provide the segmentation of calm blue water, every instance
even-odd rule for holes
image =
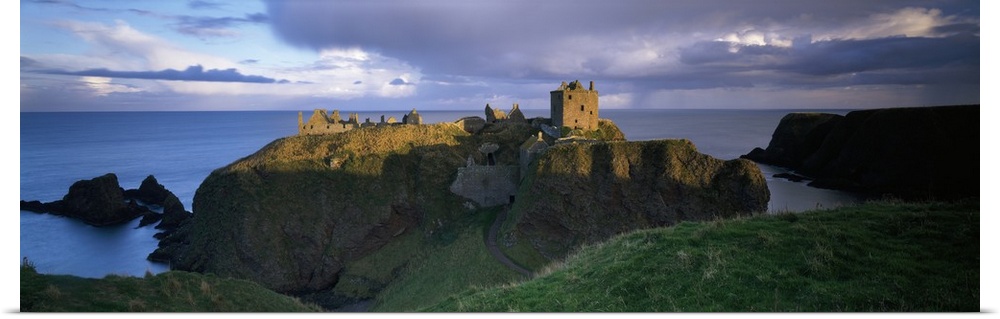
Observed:
[[[144,177],[151,174],[162,184],[177,195],[189,211],[198,185],[211,171],[252,153],[277,138],[296,134],[297,113],[288,111],[268,112],[126,112],[104,113],[20,113],[20,199],[51,201],[61,198],[75,181],[115,172],[123,188],[137,188]],[[141,275],[146,271],[156,273],[168,270],[168,266],[146,261],[145,256],[156,248],[157,242],[152,236],[158,231],[150,226],[137,229],[138,220],[122,226],[97,228],[72,219],[21,211],[20,217],[20,256],[29,258],[41,272],[99,278],[109,274]],[[666,138],[686,138],[692,140],[701,152],[723,159],[735,158],[758,146],[765,148],[777,123],[789,110],[760,111],[724,110],[601,110],[601,117],[614,120],[630,141]],[[842,192],[809,188],[802,184],[769,177],[782,169],[762,165],[772,196],[770,211],[799,211],[819,207],[830,207],[857,201],[855,197]],[[426,123],[450,121],[466,116],[482,116],[482,111],[421,111]],[[361,112],[360,119],[369,117],[376,122],[381,114],[399,119],[408,111],[389,112]],[[548,116],[548,110],[523,110],[527,117]]]

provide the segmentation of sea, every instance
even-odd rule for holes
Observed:
[[[61,199],[73,182],[112,173],[116,174],[123,189],[137,188],[146,176],[151,175],[180,198],[186,209],[192,211],[192,200],[197,187],[212,171],[253,153],[275,139],[297,134],[297,111],[227,111],[223,112],[134,112],[20,113],[20,199],[46,202]],[[41,273],[100,278],[110,275],[143,276],[168,271],[169,265],[147,261],[145,257],[157,247],[154,226],[138,227],[139,219],[118,226],[94,227],[77,220],[53,215],[20,211],[20,258],[29,260]],[[629,140],[690,139],[701,152],[720,159],[735,159],[756,147],[766,147],[777,124],[784,115],[798,110],[613,110],[601,110],[601,117],[613,120]],[[814,188],[771,176],[787,169],[760,164],[771,193],[769,212],[796,212],[819,208],[830,208],[860,202],[860,196],[846,192]],[[425,123],[449,122],[467,116],[483,116],[481,109],[465,111],[420,111]],[[358,112],[361,119],[370,118],[375,122],[383,115],[399,119],[409,111]],[[523,109],[527,117],[549,117],[548,110]],[[849,110],[818,110],[829,113],[846,114]],[[307,118],[312,111],[304,111]]]

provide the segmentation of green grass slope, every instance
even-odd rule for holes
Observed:
[[[451,295],[462,292],[471,287],[488,287],[523,280],[524,277],[500,263],[489,254],[484,244],[484,238],[494,218],[501,208],[495,207],[473,212],[463,218],[469,226],[454,234],[456,238],[451,244],[426,249],[419,254],[423,258],[415,258],[396,280],[379,293],[371,310],[378,312],[410,312],[439,303]],[[379,255],[392,249],[384,249],[374,255]]]
[[[266,289],[255,283],[243,280],[221,278],[213,276],[186,272],[172,271],[144,278],[116,276],[94,279],[63,275],[39,275],[31,265],[22,265],[20,274],[21,294],[21,311],[40,312],[314,312],[322,310],[317,306],[304,304],[298,300]]]
[[[846,312],[979,311],[980,228],[978,201],[955,204],[870,203],[854,207],[795,214],[772,215],[703,222],[685,222],[673,227],[638,231],[580,250],[547,274],[526,282],[487,289],[472,289],[425,310],[433,311],[500,312],[514,311],[597,312],[744,312],[749,311]]]

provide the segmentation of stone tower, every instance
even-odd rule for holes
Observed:
[[[566,127],[573,129],[595,130],[598,126],[598,91],[594,90],[594,84],[591,80],[589,89],[584,88],[578,80],[568,84],[563,81],[558,89],[550,92],[551,102],[551,115],[552,125],[557,128]]]

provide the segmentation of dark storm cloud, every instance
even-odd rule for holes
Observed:
[[[979,24],[965,23],[957,23],[936,27],[934,30],[935,33],[942,34],[978,34],[980,29]]]
[[[411,83],[409,83],[401,78],[397,78],[389,82],[390,85],[397,85],[395,86],[402,85],[414,85]]]
[[[188,1],[188,7],[194,9],[217,9],[222,8],[223,4],[216,2],[198,0]]]
[[[20,59],[20,68],[24,69],[26,68],[30,68],[39,66],[40,64],[39,62],[33,59],[21,56]]]
[[[119,11],[117,10],[104,8],[92,7],[88,7],[80,5],[73,1],[69,0],[32,0],[31,2],[38,4],[55,5],[67,7],[83,11],[108,12]]]
[[[247,14],[243,17],[215,17],[193,16],[174,16],[173,19],[177,21],[175,24],[175,30],[180,33],[200,37],[209,37],[232,36],[235,32],[231,29],[241,24],[254,23],[266,23],[268,19],[267,15],[262,13]]]
[[[33,3],[62,6],[82,11],[105,12],[125,12],[142,16],[172,21],[174,30],[179,33],[203,38],[222,37],[231,37],[237,34],[235,28],[243,24],[266,23],[270,20],[265,13],[249,13],[242,16],[213,17],[184,15],[174,15],[134,8],[124,9],[115,9],[83,6],[69,0],[62,1],[58,0],[35,0]],[[195,0],[188,3],[189,7],[193,9],[218,9],[223,5],[215,2]]]
[[[862,40],[828,40],[786,47],[743,45],[720,41],[700,42],[680,50],[680,61],[701,70],[728,73],[756,70],[773,70],[807,75],[826,76],[872,71],[908,69],[933,69],[945,66],[971,73],[979,68],[979,38],[963,34],[955,36],[939,38],[909,37],[896,37]],[[900,84],[906,84],[913,81],[900,79]]]
[[[602,48],[595,43],[592,47],[567,47],[562,41],[575,38],[603,41],[611,49],[630,37],[662,33],[686,34],[706,31],[717,36],[723,32],[731,32],[742,25],[772,23],[776,21],[796,21],[796,27],[821,29],[867,19],[874,13],[891,12],[907,6],[947,7],[952,6],[975,7],[974,14],[979,15],[977,2],[961,1],[797,1],[788,0],[727,2],[723,5],[696,0],[588,2],[569,0],[538,1],[513,0],[509,1],[431,1],[409,2],[361,1],[318,2],[308,1],[268,1],[267,6],[273,29],[280,38],[293,45],[316,49],[357,46],[410,62],[427,73],[505,76],[516,73],[526,76],[552,76],[551,71],[539,66],[537,60],[547,56],[582,57],[593,72],[603,72],[604,61],[592,51]]]
[[[864,40],[840,40],[816,42],[803,49],[795,51],[792,63],[788,66],[788,70],[799,73],[815,75],[827,75],[889,69],[926,68],[942,67],[946,65],[979,67],[979,41],[978,37],[962,36],[944,38],[907,38],[901,37]]]
[[[69,75],[137,79],[184,81],[229,82],[260,83],[288,83],[288,80],[276,80],[271,78],[255,75],[244,75],[240,73],[235,69],[213,69],[205,70],[201,65],[194,65],[182,71],[171,69],[167,69],[159,71],[114,71],[106,69],[93,69],[81,71],[68,71],[54,70],[42,71],[38,73]]]

